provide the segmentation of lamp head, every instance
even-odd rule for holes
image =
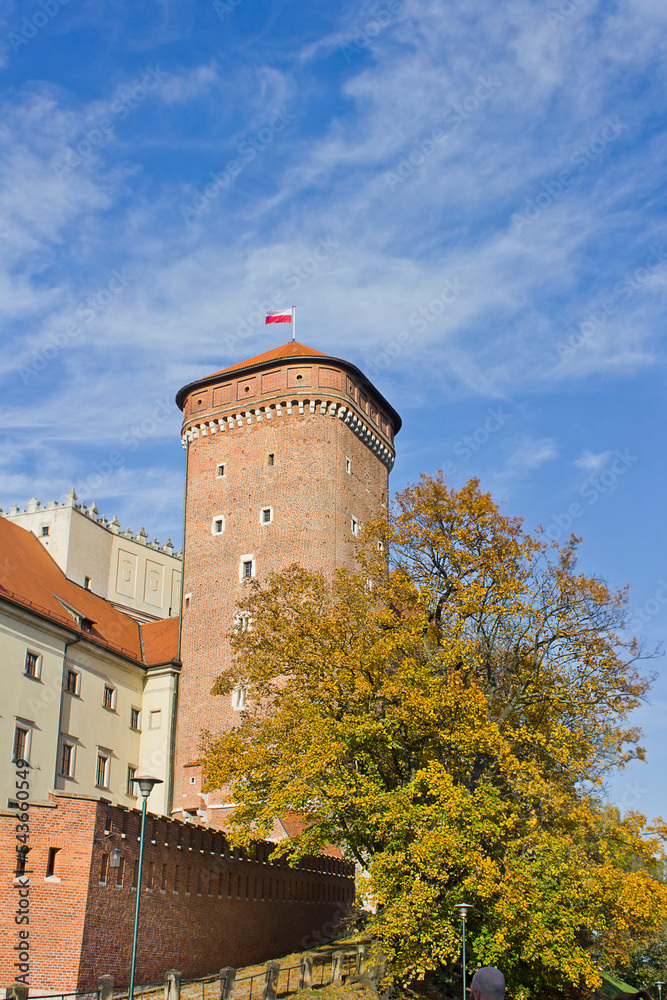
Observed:
[[[468,911],[473,908],[471,904],[464,903],[456,904],[456,908],[459,912],[463,920],[465,920],[467,915]]]
[[[155,786],[160,783],[163,783],[162,779],[156,778],[149,776],[139,776],[132,779],[133,782],[138,784],[142,797],[146,800]]]

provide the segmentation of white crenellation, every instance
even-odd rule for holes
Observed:
[[[309,413],[314,414],[318,405],[320,414],[328,414],[344,421],[358,438],[391,470],[394,464],[394,455],[366,423],[350,408],[335,401],[323,401],[295,400],[288,402],[284,401],[251,411],[245,411],[211,421],[203,421],[198,424],[191,424],[182,435],[182,444],[185,449],[189,443],[201,436],[209,436],[206,429],[210,426],[211,434],[215,433],[216,426],[220,431],[233,430],[235,426],[242,427],[246,424],[252,424],[253,416],[259,423],[265,414],[267,420],[272,418],[274,408],[276,416],[283,417],[283,407],[289,415],[293,415],[293,407],[297,404],[299,413],[303,414],[307,404]]]

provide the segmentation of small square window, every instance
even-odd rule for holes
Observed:
[[[109,757],[102,753],[98,753],[96,768],[96,787],[107,789],[108,787],[109,773]]]
[[[48,537],[50,531],[49,526],[46,526],[46,525],[41,527],[41,537]]]
[[[346,472],[347,474],[351,474],[351,459],[348,457],[346,457]]]
[[[273,466],[275,463],[275,454],[273,453],[269,453],[267,462],[268,466]]]
[[[222,478],[225,476],[226,464],[224,463],[219,463],[216,468],[216,478]]]
[[[66,689],[68,693],[75,695],[79,695],[80,675],[77,671],[71,670],[67,670]]]
[[[116,698],[116,689],[109,685],[105,685],[103,697],[103,707],[111,711],[115,710]]]
[[[139,731],[140,727],[140,709],[132,706],[130,714],[130,727],[132,730]]]
[[[264,524],[271,523],[273,517],[273,513],[272,508],[262,508],[260,515],[260,523]]]
[[[41,655],[28,650],[26,652],[25,667],[24,669],[25,675],[34,679],[39,679],[41,672]]]
[[[220,534],[224,532],[225,528],[225,520],[224,516],[220,515],[212,519],[211,530],[211,534]]]

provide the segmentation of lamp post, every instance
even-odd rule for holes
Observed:
[[[656,981],[655,984],[658,988],[659,994],[659,1000],[661,1000],[661,990],[665,983],[661,981]]]
[[[466,938],[466,919],[468,911],[473,908],[471,904],[464,903],[456,904],[456,908],[460,913],[462,921],[462,971],[463,985],[462,994],[463,1000],[466,1000],[466,954],[465,950]]]
[[[141,886],[145,832],[145,826],[147,806],[147,800],[152,790],[156,784],[163,783],[161,779],[148,776],[139,776],[131,780],[138,785],[142,796],[142,810],[138,872],[132,950],[130,981],[128,995],[128,1000],[134,1000],[134,988],[139,918],[141,891]]]

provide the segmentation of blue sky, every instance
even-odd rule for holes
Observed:
[[[443,468],[455,486],[476,474],[508,511],[564,540],[571,529],[585,538],[581,567],[617,586],[630,582],[633,623],[652,645],[662,640],[667,624],[664,506],[664,309],[667,287],[665,50],[667,7],[659,0],[621,4],[591,0],[458,0],[379,0],[378,4],[247,0],[115,0],[5,0],[0,7],[0,218],[1,393],[0,506],[63,498],[72,485],[106,515],[162,539],[180,540],[183,457],[174,394],[183,383],[281,343],[284,330],[257,321],[267,302],[297,306],[299,341],[350,360],[366,371],[404,418],[392,488]],[[610,792],[623,807],[664,814],[666,678],[663,659],[646,664],[659,673],[649,703],[638,714],[650,760],[614,781]]]

